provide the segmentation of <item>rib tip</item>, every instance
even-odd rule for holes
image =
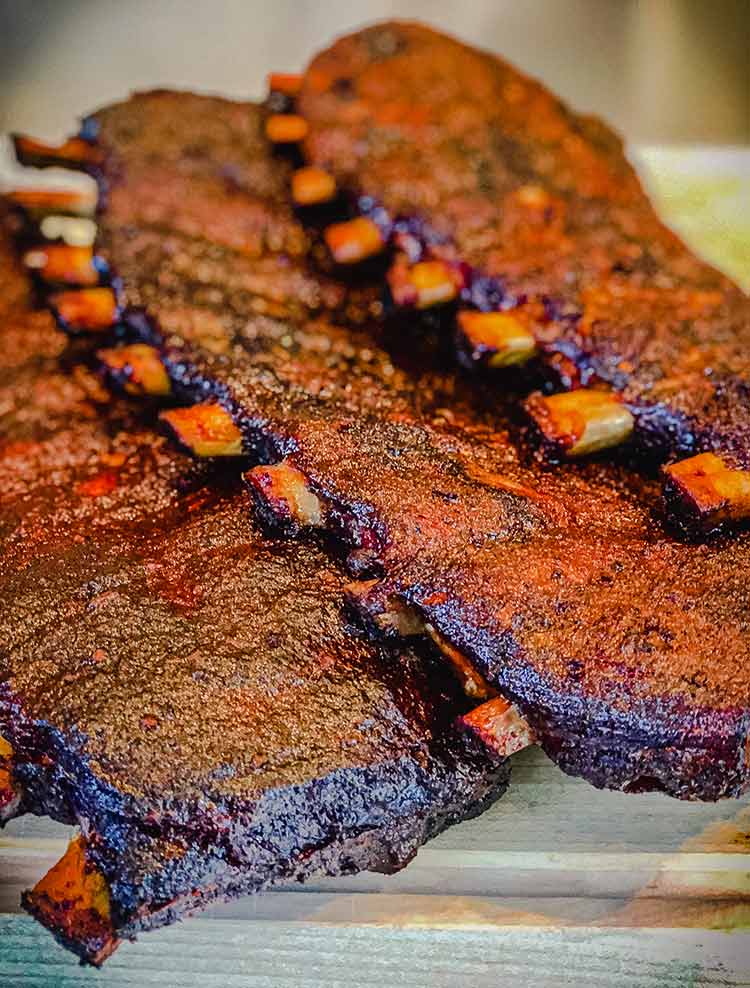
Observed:
[[[304,118],[296,114],[275,113],[268,116],[265,127],[266,136],[271,143],[278,144],[295,144],[304,140],[308,132],[308,124]]]
[[[0,735],[0,824],[3,824],[13,818],[19,812],[21,801],[21,793],[13,773],[13,749],[10,743]]]
[[[170,395],[172,390],[170,380],[159,353],[155,347],[142,343],[137,343],[114,348],[103,349],[97,352],[97,357],[110,376],[126,393],[136,396],[164,397]]]
[[[87,190],[72,190],[30,187],[21,187],[10,190],[3,197],[14,206],[22,210],[28,215],[35,219],[50,215],[62,215],[89,218],[95,214],[97,199],[96,192]]]
[[[399,258],[390,269],[387,276],[389,286],[394,303],[400,307],[411,307],[419,309],[425,309],[455,301],[462,286],[462,279],[458,271],[446,262],[439,260],[426,260],[410,264],[406,258]]]
[[[90,858],[87,842],[81,834],[72,840],[63,856],[23,899],[23,905],[32,915],[86,962],[98,967],[118,948],[120,941],[116,934],[111,913],[111,894],[109,885],[104,875]]]
[[[316,167],[309,166],[298,169],[294,172],[291,179],[292,197],[295,203],[300,206],[318,205],[333,200],[337,193],[335,178],[328,172]]]
[[[82,287],[91,287],[99,284],[104,266],[103,262],[96,258],[91,247],[52,243],[37,246],[27,251],[23,256],[25,266],[48,284],[57,284]]]
[[[324,238],[329,251],[336,262],[343,265],[355,264],[381,252],[385,246],[385,241],[380,229],[371,219],[364,217],[357,218],[328,226],[324,231]]]
[[[669,514],[678,524],[689,532],[708,533],[728,523],[736,523],[750,518],[750,471],[736,468],[725,458],[713,452],[705,452],[668,465],[663,468],[664,494]]]
[[[532,728],[516,706],[504,697],[498,696],[480,705],[460,719],[462,726],[471,732],[487,748],[500,758],[505,758],[536,743],[537,739]]]
[[[493,368],[499,368],[526,363],[535,356],[537,349],[536,339],[531,330],[518,315],[511,312],[482,312],[470,310],[462,310],[458,315],[458,326],[461,344],[468,352],[471,361]]]
[[[578,457],[620,445],[628,439],[633,432],[635,421],[633,415],[617,396],[611,392],[581,388],[568,392],[547,396],[538,393],[530,396],[525,403],[525,408],[547,445],[556,452],[569,457]]]
[[[289,97],[296,97],[301,90],[303,79],[302,75],[297,73],[291,73],[271,72],[267,78],[268,90],[272,92],[277,92]]]
[[[117,324],[120,315],[114,290],[108,287],[97,287],[85,289],[64,291],[51,294],[48,299],[48,303],[60,327],[68,332],[101,332],[111,329]]]
[[[198,457],[234,457],[243,455],[242,435],[229,412],[216,402],[209,402],[195,405],[167,410],[160,413],[159,418],[169,428],[180,443]]]
[[[324,521],[324,505],[318,496],[311,490],[309,478],[288,460],[274,464],[255,467],[244,475],[246,480],[263,506],[263,510],[271,515],[277,523],[290,524],[299,527],[321,527]]]
[[[16,157],[20,164],[31,167],[65,167],[75,170],[84,170],[101,163],[101,151],[96,145],[80,136],[74,136],[58,145],[48,144],[34,139],[26,135],[13,134],[12,139]]]
[[[495,696],[497,692],[490,685],[472,661],[457,648],[429,622],[425,622],[423,626],[424,631],[430,636],[442,654],[448,661],[459,680],[466,695],[476,700],[486,700]]]

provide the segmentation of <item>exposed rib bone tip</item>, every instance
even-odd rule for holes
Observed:
[[[21,793],[13,777],[13,749],[9,742],[0,735],[0,824],[10,820],[16,813],[19,808],[21,800]]]
[[[503,697],[499,696],[479,706],[461,718],[461,723],[482,741],[484,745],[500,757],[505,758],[537,742],[536,737],[529,723],[521,714],[517,707]]]
[[[687,515],[688,524],[701,529],[710,529],[725,522],[738,521],[750,518],[750,471],[734,468],[718,455],[714,453],[703,453],[669,465],[664,468],[665,494],[671,514]]]
[[[290,97],[294,97],[298,95],[301,89],[303,80],[302,75],[293,73],[285,73],[273,72],[268,75],[267,81],[269,90],[273,92],[278,92]]]
[[[92,248],[59,244],[49,244],[30,249],[24,256],[24,263],[29,269],[34,271],[47,283],[86,287],[97,285],[101,276],[96,264]]]
[[[361,581],[354,581],[346,586],[345,591],[347,599],[360,613],[368,618],[380,632],[387,636],[396,635],[401,638],[426,635],[425,621],[415,608],[395,594],[388,592],[383,593],[379,579]]]
[[[340,264],[353,264],[366,259],[382,251],[385,245],[383,236],[379,228],[371,219],[364,217],[358,217],[351,220],[330,225],[324,230],[324,239],[335,261]]]
[[[61,242],[69,246],[91,247],[95,244],[97,230],[96,223],[91,218],[54,214],[50,214],[41,218],[39,225],[39,232],[45,240],[55,243]]]
[[[234,422],[229,412],[217,403],[211,402],[181,408],[170,409],[159,414],[160,419],[168,425],[182,445],[199,457],[216,457],[239,456],[243,453],[242,434]]]
[[[97,196],[94,190],[74,190],[22,187],[8,191],[4,196],[9,202],[36,218],[52,214],[72,215],[82,217],[90,217],[96,212]]]
[[[535,355],[537,347],[534,335],[519,317],[509,312],[482,312],[465,310],[458,313],[458,324],[463,337],[470,351],[472,360],[484,363],[490,367],[496,368],[525,363]]]
[[[295,203],[302,206],[313,205],[331,201],[336,195],[336,183],[334,178],[328,171],[315,167],[303,167],[294,172],[292,176],[292,196]]]
[[[158,351],[155,347],[140,342],[129,345],[97,351],[97,357],[126,393],[139,396],[144,395],[158,397],[171,395],[171,383]]]
[[[527,399],[525,407],[548,444],[558,451],[572,457],[581,456],[618,445],[628,439],[634,429],[634,419],[632,414],[613,393],[582,388],[569,392],[547,396],[536,394]]]
[[[422,261],[411,264],[400,258],[390,269],[387,277],[394,302],[399,306],[423,309],[453,301],[457,296],[461,288],[461,279],[459,273],[443,261],[437,260]]]
[[[33,167],[59,166],[75,169],[82,169],[98,164],[101,160],[101,150],[95,145],[80,137],[73,137],[56,146],[38,141],[24,135],[13,135],[13,141],[17,159],[21,164]]]
[[[80,835],[72,840],[63,856],[24,898],[24,906],[51,931],[58,935],[90,963],[99,965],[116,949],[120,942],[115,934],[111,916],[111,899],[109,886],[105,877],[88,857],[85,839]]]
[[[522,205],[530,209],[541,210],[548,208],[551,204],[553,200],[549,192],[542,187],[538,185],[529,184],[520,186],[516,192],[517,201]]]
[[[100,332],[108,329],[117,323],[119,313],[115,293],[111,288],[101,287],[86,289],[65,291],[54,293],[48,299],[49,304],[58,321],[63,328],[72,332]]]
[[[309,486],[309,481],[305,474],[286,460],[272,465],[255,467],[244,475],[246,480],[261,499],[265,507],[280,521],[291,522],[303,527],[318,527],[323,524],[324,514],[324,507],[321,501]]]
[[[495,696],[496,691],[486,680],[467,657],[454,646],[429,623],[425,623],[424,630],[433,640],[443,655],[451,664],[467,696],[480,700],[485,700]]]
[[[308,135],[308,122],[302,117],[295,114],[272,114],[267,118],[265,130],[267,138],[274,144],[284,144],[299,143]]]

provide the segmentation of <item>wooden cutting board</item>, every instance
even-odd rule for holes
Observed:
[[[584,782],[564,776],[538,749],[517,755],[509,794],[479,819],[451,829],[422,850],[413,863],[398,876],[367,875],[286,887],[213,909],[192,920],[123,946],[100,972],[84,969],[18,908],[21,891],[34,883],[64,852],[70,830],[47,821],[28,818],[12,822],[0,836],[0,986],[124,986],[266,988],[291,985],[461,988],[583,986],[598,988],[698,988],[705,986],[750,986],[750,798],[713,804],[684,804],[656,794],[634,796],[594,790]],[[667,219],[710,259],[750,286],[750,150],[653,150],[640,153],[645,173]]]

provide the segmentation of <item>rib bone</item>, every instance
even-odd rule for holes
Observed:
[[[301,526],[319,527],[323,523],[324,511],[322,502],[309,488],[308,479],[304,474],[289,463],[285,461],[274,465],[257,467],[245,474],[245,478],[261,495],[263,499],[279,521],[286,520]]]
[[[479,706],[461,718],[461,723],[479,738],[485,745],[503,759],[537,742],[533,730],[515,705],[503,697],[499,696]]]
[[[271,114],[266,120],[266,135],[273,144],[292,144],[301,142],[306,137],[308,128],[307,122],[300,116],[293,114]]]
[[[58,284],[75,285],[83,287],[95,286],[100,282],[101,274],[96,263],[91,247],[72,246],[59,244],[50,244],[36,247],[26,252],[24,262],[27,267],[35,272],[48,284]]]
[[[79,137],[73,137],[58,145],[51,145],[37,141],[24,135],[13,135],[13,141],[16,156],[20,164],[31,167],[41,167],[56,166],[79,170],[86,170],[101,163],[102,153],[98,147]]]
[[[382,251],[385,245],[384,239],[378,226],[371,220],[365,217],[359,217],[352,220],[330,225],[324,232],[325,241],[335,261],[340,264],[354,264],[366,259]]]
[[[157,397],[170,395],[171,391],[171,383],[157,349],[146,344],[136,343],[131,345],[97,351],[97,357],[112,376],[126,393],[138,396],[145,395]]]
[[[400,306],[424,309],[453,301],[457,296],[461,287],[460,275],[446,263],[439,260],[420,261],[410,266],[404,259],[397,260],[388,273],[388,282],[395,303]]]
[[[35,219],[52,214],[91,217],[96,210],[97,198],[95,190],[35,188],[22,187],[10,191],[4,195],[12,204],[22,209]]]
[[[686,516],[691,527],[697,527],[709,532],[727,522],[739,521],[750,517],[750,471],[734,469],[715,453],[704,453],[669,465],[664,468],[665,482],[665,496],[671,515],[679,522],[681,516]]]
[[[119,314],[115,293],[111,288],[99,287],[87,289],[64,291],[52,294],[48,301],[59,324],[68,332],[100,332],[111,328],[117,321]]]
[[[313,167],[303,167],[294,172],[292,176],[292,194],[295,204],[303,206],[318,204],[332,200],[336,195],[336,185],[335,180],[331,174],[322,169]]]
[[[496,368],[525,363],[535,355],[537,347],[534,335],[518,316],[509,312],[482,312],[467,310],[458,313],[458,324],[473,362],[484,362],[489,367]]]
[[[618,397],[611,393],[580,388],[571,392],[547,396],[536,393],[528,399],[525,408],[538,427],[547,444],[558,453],[572,457],[577,457],[619,445],[629,437],[634,428],[634,417]]]
[[[54,932],[63,942],[86,960],[98,966],[120,945],[115,935],[111,916],[110,893],[106,879],[87,858],[87,846],[83,836],[77,836],[71,842],[63,857],[37,884],[32,891],[25,893],[23,900],[24,907],[42,923]]]
[[[201,457],[241,456],[243,452],[242,436],[229,413],[218,403],[205,403],[183,408],[171,409],[160,414],[160,419],[168,425],[181,443],[195,455]]]

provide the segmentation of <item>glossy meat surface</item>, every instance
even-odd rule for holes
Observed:
[[[453,679],[409,652],[392,653],[350,633],[341,614],[345,576],[319,549],[265,539],[253,528],[239,479],[200,469],[110,396],[81,364],[67,370],[61,358],[65,340],[45,314],[28,312],[24,284],[4,242],[0,251],[2,440],[0,444],[0,642],[0,734],[12,752],[13,782],[23,794],[22,808],[80,822],[94,837],[92,854],[109,887],[113,927],[119,937],[170,920],[214,898],[256,890],[277,879],[371,868],[395,871],[411,858],[420,844],[449,823],[472,814],[505,789],[507,765],[473,746],[453,722],[468,706]],[[89,960],[99,955],[86,937],[79,943],[54,926],[63,941]]]
[[[503,60],[415,23],[381,23],[340,39],[313,59],[304,76],[298,108],[310,127],[304,151],[311,164],[328,170],[361,211],[374,216],[386,234],[401,228],[425,253],[459,266],[465,279],[462,303],[482,309],[508,308],[531,317],[544,364],[556,383],[569,387],[603,382],[618,391],[636,418],[635,440],[641,450],[665,459],[714,450],[738,468],[750,466],[750,300],[737,287],[693,254],[660,221],[625,156],[620,139],[599,120],[574,113],[547,90]]]
[[[124,302],[149,309],[130,317],[132,328],[159,347],[179,395],[189,402],[219,399],[240,425],[251,462],[285,460],[298,470],[321,507],[314,521],[296,519],[264,470],[250,473],[262,517],[295,529],[308,524],[324,528],[346,547],[350,572],[382,580],[372,598],[395,596],[414,608],[448,650],[457,649],[490,683],[514,701],[532,724],[545,748],[564,768],[605,786],[660,789],[687,798],[710,798],[742,791],[748,784],[747,562],[750,542],[745,536],[695,549],[665,535],[651,515],[652,488],[624,473],[595,466],[553,472],[522,463],[495,411],[483,411],[479,387],[441,369],[439,357],[409,341],[404,349],[378,325],[349,326],[365,309],[378,316],[366,288],[349,289],[310,272],[303,250],[278,253],[275,243],[304,243],[305,233],[284,202],[288,167],[262,143],[260,110],[182,94],[154,93],[98,113],[99,141],[107,156],[108,205],[101,218],[101,248],[123,282]],[[210,214],[213,231],[244,224],[246,210],[257,225],[252,247],[197,234],[189,217]],[[239,138],[211,144],[220,116]],[[161,132],[165,133],[164,152],[154,149]],[[225,174],[238,191],[227,196]]]

